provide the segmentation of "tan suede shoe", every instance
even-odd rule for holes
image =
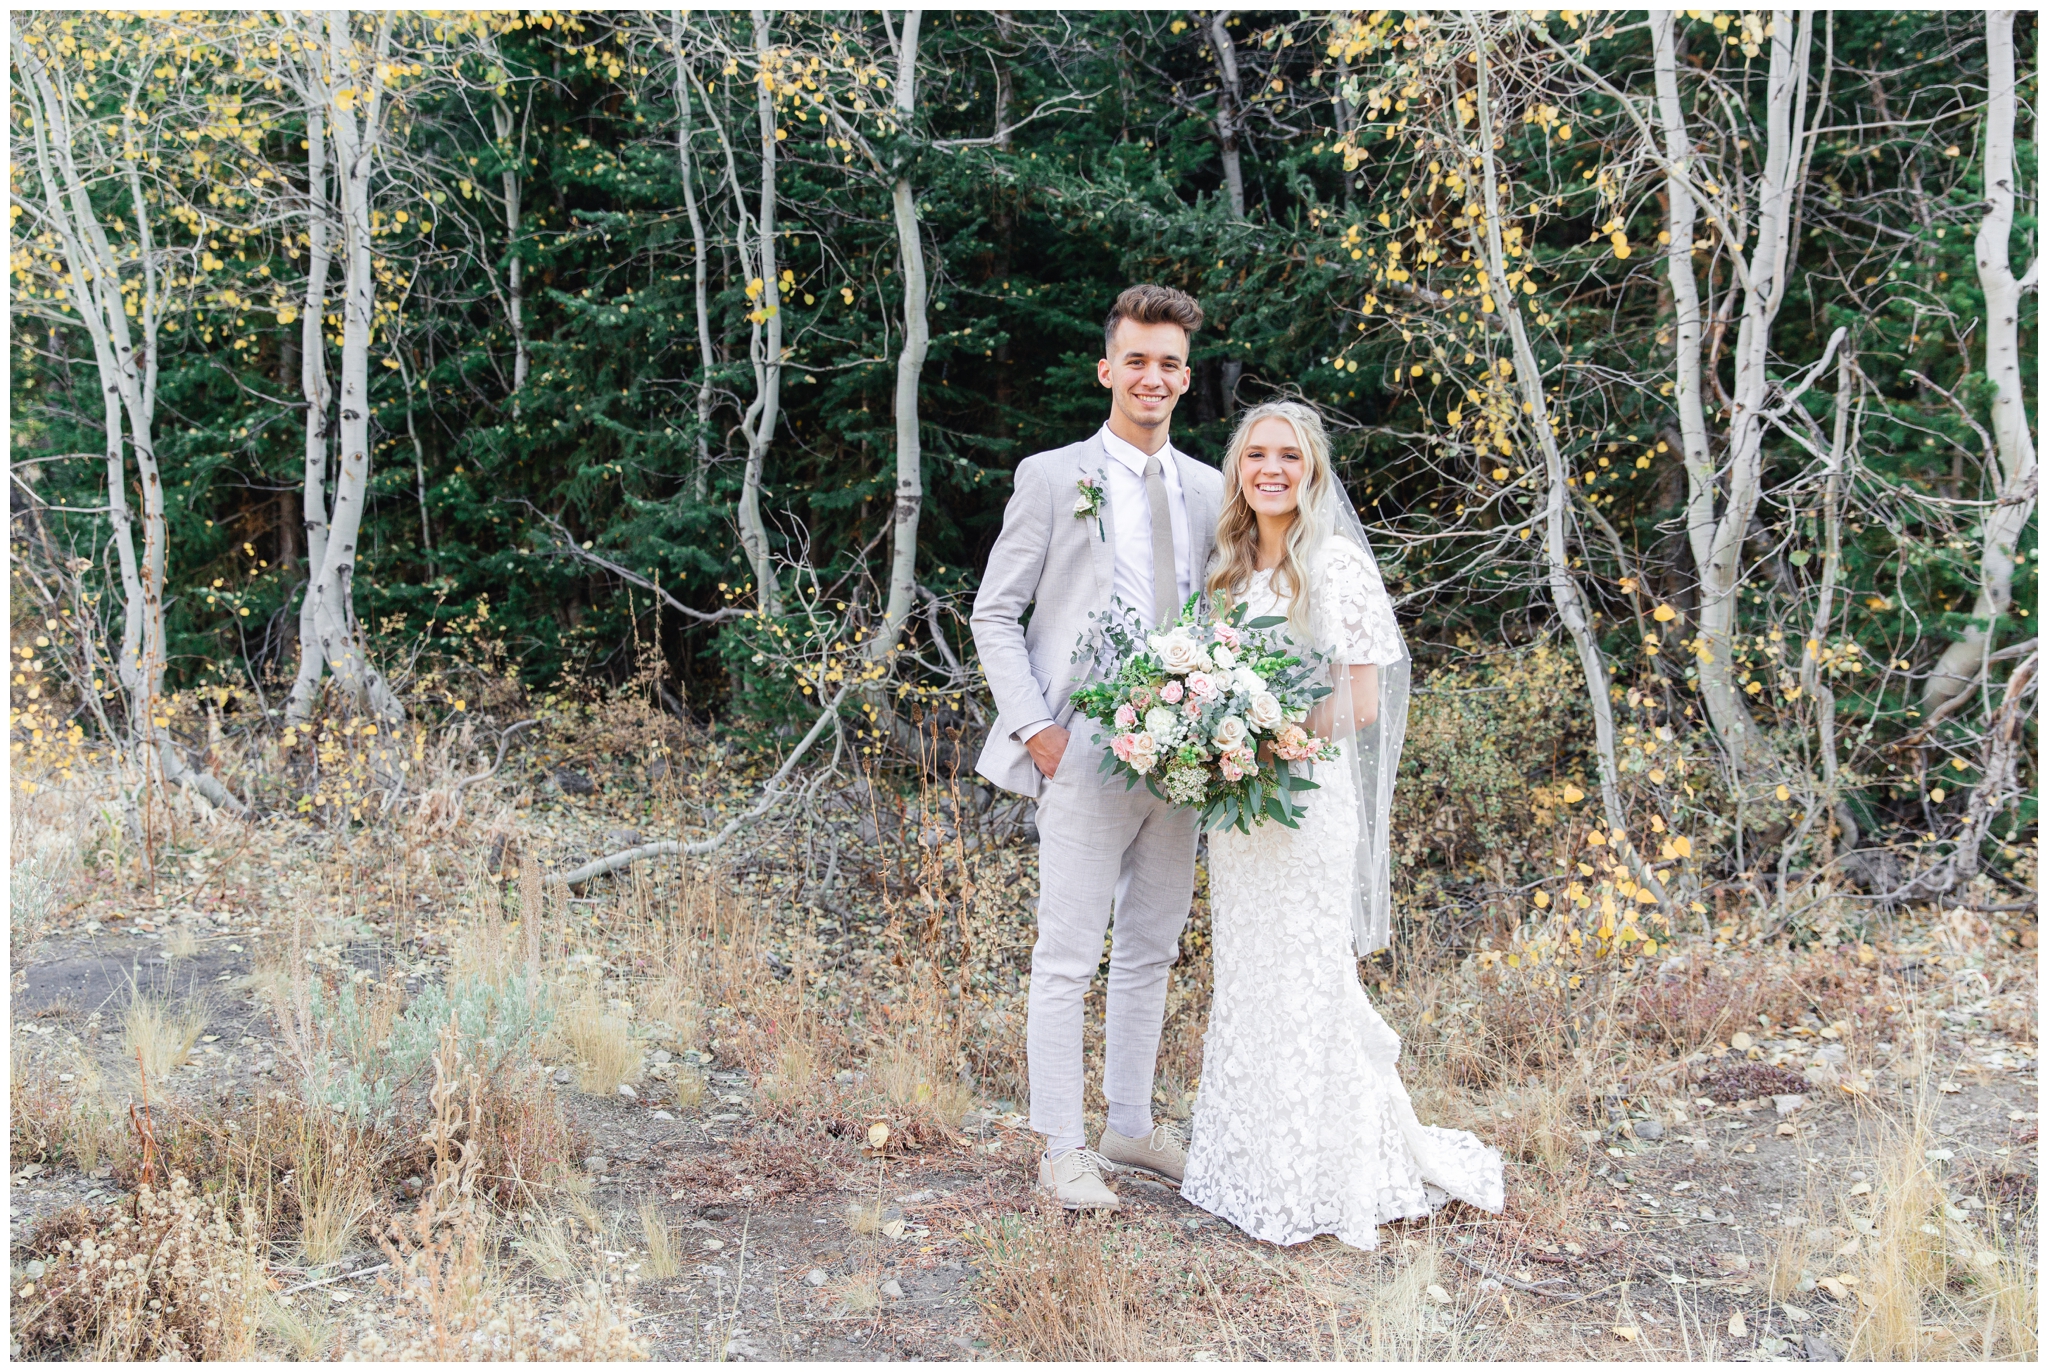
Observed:
[[[1121,1205],[1118,1198],[1104,1183],[1102,1174],[1111,1168],[1103,1158],[1083,1148],[1073,1148],[1050,1160],[1041,1158],[1039,1168],[1039,1188],[1068,1210],[1116,1209]]]
[[[1184,1142],[1177,1132],[1164,1125],[1156,1126],[1148,1138],[1139,1139],[1126,1137],[1105,1126],[1097,1151],[1117,1170],[1142,1171],[1178,1185],[1184,1178],[1186,1159]]]

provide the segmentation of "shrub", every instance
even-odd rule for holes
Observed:
[[[136,1194],[134,1217],[115,1209],[73,1213],[50,1236],[55,1239],[43,1277],[18,1293],[14,1314],[23,1358],[81,1355],[114,1360],[239,1360],[250,1356],[263,1277],[252,1225],[239,1236],[219,1205],[198,1196],[182,1174],[165,1190],[144,1186]]]

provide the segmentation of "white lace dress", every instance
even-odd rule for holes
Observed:
[[[1495,1213],[1503,1206],[1502,1159],[1472,1134],[1419,1124],[1395,1065],[1401,1041],[1369,1001],[1358,975],[1352,944],[1350,891],[1360,812],[1349,761],[1318,767],[1299,831],[1271,823],[1211,834],[1209,852],[1214,968],[1214,992],[1182,1197],[1262,1240],[1291,1245],[1328,1232],[1356,1248],[1373,1249],[1379,1223],[1429,1214],[1453,1196]],[[1339,663],[1394,662],[1401,656],[1390,605],[1374,568],[1346,541],[1336,540],[1310,591],[1318,645]],[[1285,612],[1261,572],[1247,590],[1250,616]]]

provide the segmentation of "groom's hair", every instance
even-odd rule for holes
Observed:
[[[1204,318],[1202,308],[1194,298],[1177,289],[1162,285],[1148,283],[1130,286],[1118,296],[1107,317],[1104,330],[1104,357],[1112,357],[1117,327],[1126,319],[1145,325],[1168,323],[1177,324],[1190,336],[1200,329]]]

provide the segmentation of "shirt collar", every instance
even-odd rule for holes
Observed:
[[[1150,456],[1112,431],[1105,424],[1100,434],[1106,453],[1138,476],[1142,476]],[[1171,487],[1178,489],[1179,482],[1175,452],[1170,441],[1156,455],[1160,457],[1165,481]]]

